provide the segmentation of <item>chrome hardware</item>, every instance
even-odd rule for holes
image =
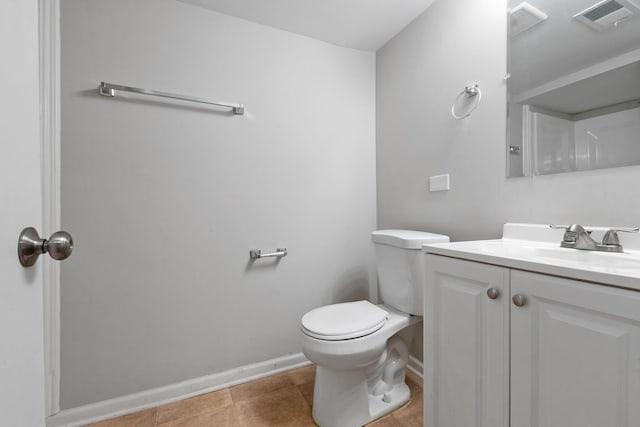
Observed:
[[[517,146],[510,145],[509,148],[509,153],[512,154],[516,155],[520,153],[521,149],[521,147]]]
[[[494,300],[498,298],[500,294],[499,290],[496,288],[489,288],[486,293],[487,293],[487,295],[490,299]]]
[[[526,305],[526,297],[520,294],[515,294],[517,295],[513,295],[512,300],[513,304],[517,306],[518,307],[522,307]]]
[[[480,89],[477,83],[472,86],[467,86],[457,95],[451,108],[451,114],[455,120],[459,120],[463,119],[469,116],[476,109],[480,102],[482,94]],[[476,101],[466,114],[456,114],[456,105],[460,99],[464,95],[465,99],[473,98]]]
[[[27,227],[21,232],[18,242],[18,257],[22,266],[27,267],[33,266],[41,254],[48,253],[54,260],[63,260],[67,258],[71,255],[73,247],[73,241],[71,235],[64,231],[60,231],[53,233],[49,239],[42,239],[35,228],[31,227]]]
[[[275,252],[263,254],[262,253],[260,249],[254,249],[250,250],[250,258],[253,259],[257,259],[271,257],[277,257],[279,258],[287,256],[287,249],[285,248],[277,248]]]
[[[614,252],[618,253],[623,252],[623,248],[619,240],[617,232],[638,232],[639,228],[633,228],[611,229],[606,232],[601,243],[597,243],[591,236],[592,231],[585,228],[578,224],[574,224],[569,226],[550,225],[550,228],[559,229],[566,229],[560,247],[587,250],[609,252]]]
[[[466,86],[464,90],[464,93],[471,97],[480,94],[480,90],[477,83],[473,86]]]
[[[640,229],[638,228],[619,228],[617,229],[609,229],[605,234],[602,241],[602,245],[612,246],[616,246],[620,247],[620,252],[622,252],[622,248],[617,232],[637,233]]]
[[[143,95],[147,95],[175,99],[185,101],[205,104],[231,108],[234,114],[239,115],[244,115],[244,106],[241,104],[233,104],[225,102],[212,101],[207,99],[170,93],[133,87],[101,82],[98,88],[98,93],[103,96],[108,97],[115,97],[117,91],[129,92]]]

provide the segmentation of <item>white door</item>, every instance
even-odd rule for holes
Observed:
[[[0,81],[2,88],[0,95],[0,321],[0,424],[4,426],[21,427],[43,426],[45,422],[44,377],[42,266],[43,259],[30,269],[22,268],[17,257],[17,238],[23,227],[32,226],[41,230],[42,219],[41,160],[39,107],[38,1],[34,0],[1,0],[0,5]]]
[[[525,297],[520,306],[511,305],[511,427],[640,427],[640,292],[620,289],[514,270],[511,277],[511,293]]]
[[[509,308],[509,269],[434,255],[427,255],[427,281],[425,289],[424,342],[424,373],[425,407],[424,414],[426,427],[508,427]]]

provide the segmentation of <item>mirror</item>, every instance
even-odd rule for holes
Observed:
[[[530,176],[633,165],[640,164],[640,0],[509,0],[508,79],[507,177]]]

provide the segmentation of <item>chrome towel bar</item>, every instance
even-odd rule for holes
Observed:
[[[244,106],[241,104],[235,104],[223,102],[212,101],[207,99],[158,91],[126,86],[103,82],[101,82],[98,88],[99,94],[106,97],[115,97],[115,92],[118,91],[135,93],[140,94],[180,100],[185,101],[205,104],[231,108],[234,114],[240,115],[244,115]]]
[[[275,257],[279,258],[287,256],[287,249],[285,248],[277,248],[275,252],[263,254],[261,250],[259,249],[254,249],[250,250],[249,254],[251,259],[257,259],[271,257]]]

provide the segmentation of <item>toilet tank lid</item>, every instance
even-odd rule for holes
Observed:
[[[372,240],[376,243],[391,245],[397,247],[407,249],[421,249],[423,244],[436,243],[442,243],[449,242],[449,237],[444,235],[420,231],[397,229],[388,229],[384,230],[372,231]]]

